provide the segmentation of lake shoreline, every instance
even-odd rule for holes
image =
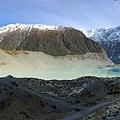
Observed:
[[[120,67],[118,66],[106,66],[96,67],[84,66],[82,67],[63,67],[47,68],[34,68],[28,69],[28,68],[16,71],[2,71],[0,72],[0,76],[3,77],[10,75],[14,76],[15,77],[21,78],[22,77],[29,77],[29,78],[31,77],[36,78],[49,80],[52,79],[56,79],[60,80],[65,79],[74,79],[80,77],[89,76],[104,77],[104,78],[107,77],[119,77],[120,75]]]

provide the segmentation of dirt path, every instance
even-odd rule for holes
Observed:
[[[119,100],[120,100],[120,98],[116,98],[116,99],[106,102],[101,103],[95,106],[90,107],[86,108],[81,111],[71,115],[68,115],[59,119],[55,119],[58,120],[79,120],[84,117],[91,112],[92,112],[99,108],[104,106],[115,102]]]

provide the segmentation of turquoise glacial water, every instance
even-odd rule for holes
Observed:
[[[76,68],[72,67],[66,68],[68,67],[64,68],[55,68],[33,69],[25,69],[21,71],[0,71],[0,77],[5,77],[3,76],[11,75],[17,77],[31,77],[43,79],[49,80],[54,79],[64,80],[65,79],[72,79],[85,76],[89,76],[104,77],[120,77],[120,66],[118,67],[107,67],[103,68],[91,67],[78,67]]]

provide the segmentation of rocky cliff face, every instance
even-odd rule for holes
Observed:
[[[42,29],[40,26],[34,27],[36,26],[23,25],[23,27],[20,23],[20,25],[15,25],[11,27],[5,27],[0,29],[0,48],[10,50],[21,50],[36,51],[40,51],[50,55],[57,56],[65,55],[70,54],[85,54],[86,52],[95,53],[102,53],[103,51],[102,47],[96,42],[88,38],[81,32],[80,31],[73,28],[68,27],[48,27],[42,26]]]

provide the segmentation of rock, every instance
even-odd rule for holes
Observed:
[[[13,119],[12,115],[13,117],[14,115],[17,120],[21,115],[24,117],[35,118],[36,120],[39,118],[33,114],[44,117],[43,120],[47,119],[52,120],[64,114],[64,115],[73,112],[78,112],[86,108],[97,104],[105,100],[109,101],[109,97],[107,98],[106,98],[111,91],[111,95],[115,95],[116,94],[112,94],[112,91],[117,88],[118,91],[119,89],[118,83],[120,82],[120,78],[105,78],[89,77],[91,76],[86,77],[82,77],[77,79],[71,80],[45,80],[33,78],[15,78],[11,76],[8,76],[4,78],[0,78],[0,118],[3,118],[3,113],[7,113],[4,117],[8,120],[7,118],[9,118]],[[117,111],[119,107],[118,105],[112,105],[114,106],[108,108],[107,111],[106,118],[107,120],[109,113],[111,117],[115,116],[119,116],[118,115]],[[53,113],[58,116],[56,116],[50,117]],[[93,118],[97,115],[93,115],[89,118],[93,117]],[[117,93],[113,98],[118,96]],[[12,111],[8,110],[12,108]],[[33,112],[31,114],[31,111],[35,111]]]

